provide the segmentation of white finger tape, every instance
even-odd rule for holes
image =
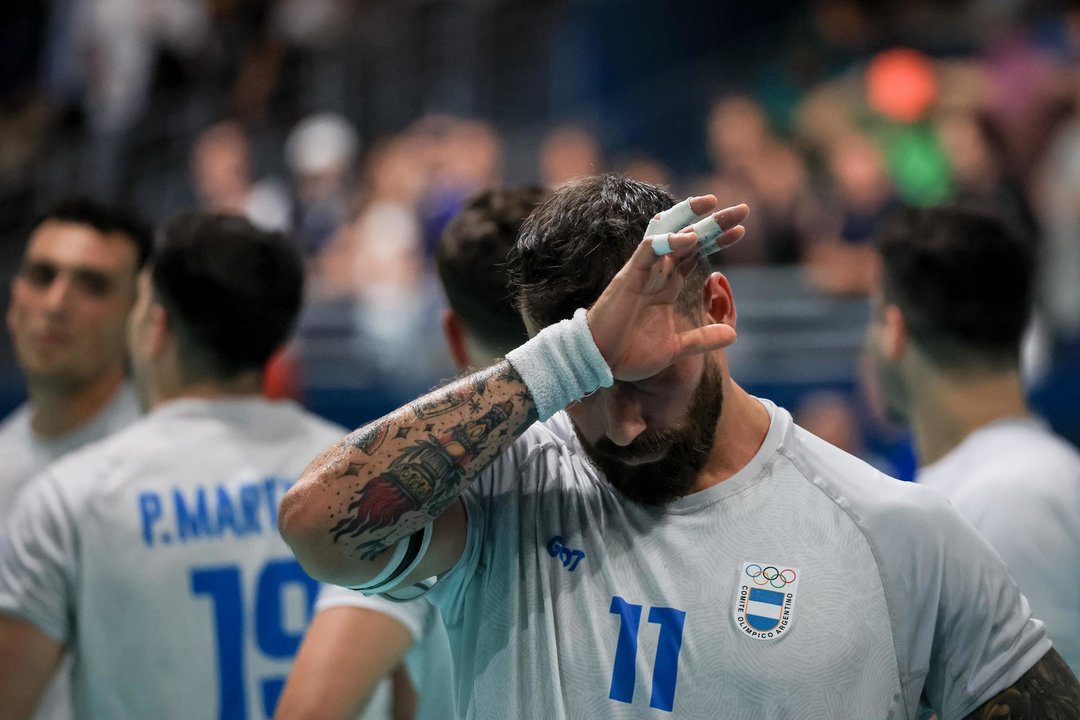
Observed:
[[[665,233],[667,234],[651,237],[651,245],[654,255],[661,256],[671,253],[672,249],[670,243],[670,239],[671,233]]]
[[[711,215],[693,224],[692,229],[698,236],[699,242],[703,247],[712,244],[714,240],[722,234],[723,230],[712,215]]]
[[[677,232],[691,223],[697,216],[690,207],[690,198],[687,199],[660,213],[651,220],[646,229],[645,236],[656,235],[665,232]]]

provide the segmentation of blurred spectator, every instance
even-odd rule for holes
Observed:
[[[603,168],[600,146],[594,135],[582,127],[570,125],[560,125],[548,132],[541,144],[539,154],[539,172],[540,182],[547,187],[555,187],[571,179],[600,173]]]
[[[831,294],[854,295],[866,294],[873,282],[874,256],[870,242],[885,219],[900,207],[901,203],[887,172],[882,152],[870,138],[864,135],[853,133],[835,141],[829,150],[828,163],[833,189],[831,212],[835,226],[817,242],[809,251],[807,268],[811,282],[822,291]]]
[[[673,180],[671,172],[660,160],[645,154],[628,154],[616,160],[614,166],[616,173],[639,181],[657,185],[666,186],[671,185]]]
[[[304,376],[314,383],[332,382],[339,362],[349,367],[348,385],[375,388],[389,397],[400,391],[429,385],[447,374],[450,368],[443,353],[437,352],[438,320],[443,301],[424,257],[420,204],[427,197],[430,179],[442,157],[442,138],[434,139],[430,133],[410,131],[379,142],[368,152],[364,166],[362,191],[349,201],[358,204],[352,217],[333,236],[312,263],[313,283],[309,312],[301,317],[298,349]],[[327,335],[334,343],[322,341]]]
[[[201,209],[243,215],[262,230],[288,231],[290,213],[288,193],[282,183],[268,179],[255,181],[252,175],[249,139],[243,127],[235,122],[226,121],[213,125],[198,136],[192,148],[191,168],[194,185]]]
[[[1060,72],[1054,59],[1039,46],[1033,33],[1022,27],[1003,28],[991,41],[981,63],[988,82],[987,112],[991,123],[1000,137],[1007,171],[1024,182],[1028,182],[1034,169],[1047,149],[1053,133],[1064,117],[1075,86],[1074,79]]]
[[[205,42],[209,28],[208,3],[183,0],[95,0],[67,5],[65,9],[74,14],[77,33],[76,42],[84,59],[86,87],[85,108],[92,136],[90,162],[84,181],[97,194],[110,199],[119,189],[133,129],[144,113],[150,94],[159,51],[166,50],[184,58],[192,58]]]
[[[714,169],[717,173],[738,176],[749,169],[762,152],[773,140],[765,112],[758,102],[746,96],[732,96],[719,99],[713,105],[707,121],[707,142],[708,152]]]
[[[409,132],[420,136],[419,142],[426,142],[432,154],[431,176],[420,207],[425,255],[431,257],[446,225],[459,211],[468,197],[479,191],[499,184],[502,172],[502,141],[496,130],[489,124],[478,120],[457,118],[449,116],[429,116],[414,124]]]
[[[973,111],[958,110],[944,113],[937,121],[938,133],[950,166],[954,188],[952,194],[952,200],[968,207],[980,207],[1000,215],[1026,232],[1037,234],[1038,227],[1024,190],[1019,181],[1008,173],[998,140],[990,123],[982,116]]]
[[[315,257],[344,223],[348,215],[350,197],[353,190],[353,173],[360,146],[360,139],[352,124],[342,116],[330,112],[307,117],[293,128],[285,142],[285,158],[293,178],[295,191],[292,234],[308,259]]]
[[[722,261],[729,264],[759,264],[794,263],[801,260],[820,222],[818,204],[810,189],[810,177],[804,158],[793,148],[772,133],[763,107],[754,99],[741,95],[721,98],[714,103],[707,122],[707,142],[714,173],[695,184],[691,192],[714,192],[724,202],[726,198],[744,200],[756,209],[746,224],[749,241],[725,250]]]
[[[410,286],[417,281],[415,275],[421,271],[422,251],[418,206],[429,181],[431,160],[426,156],[429,146],[421,137],[406,133],[380,142],[371,148],[364,163],[362,191],[355,217],[338,232],[319,257],[317,264],[320,296],[360,296],[368,293],[368,288],[379,288],[385,284]]]
[[[896,476],[896,468],[886,459],[868,450],[865,444],[860,421],[854,402],[845,394],[835,391],[816,391],[804,397],[793,414],[796,423],[820,438],[867,462],[888,475]]]

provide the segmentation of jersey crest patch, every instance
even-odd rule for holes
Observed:
[[[756,640],[776,640],[786,635],[790,630],[794,617],[794,608],[799,582],[799,570],[783,564],[747,561],[743,563],[737,586],[733,617],[740,632],[747,637]]]

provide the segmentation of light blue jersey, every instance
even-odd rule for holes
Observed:
[[[1039,419],[1030,417],[1003,419],[978,429],[940,460],[920,470],[916,480],[949,499],[959,514],[971,523],[999,553],[1031,604],[1033,612],[1046,623],[1048,636],[1074,673],[1080,673],[1080,454]]]
[[[73,702],[77,717],[142,720],[269,718],[313,610],[319,585],[304,573],[277,532],[277,504],[313,456],[339,440],[344,431],[290,403],[248,399],[174,400],[100,443],[68,455],[51,466],[21,493],[9,522],[9,545],[0,552],[0,612],[18,616],[69,648],[74,657]]]
[[[32,409],[28,401],[20,406],[0,423],[0,549],[6,541],[6,518],[19,492],[39,473],[64,454],[99,440],[131,424],[141,415],[138,400],[133,387],[125,382],[117,390],[106,405],[84,423],[61,436],[45,438],[38,435],[32,429]],[[71,704],[71,657],[66,653],[63,661],[43,696],[33,720],[67,720],[75,716]]]
[[[762,446],[747,466],[727,481],[656,510],[627,502],[597,476],[560,414],[544,425],[534,425],[462,495],[469,519],[464,555],[430,594],[444,614],[455,662],[460,718],[718,718],[776,720],[802,718],[915,718],[925,697],[944,720],[962,717],[1014,682],[1048,651],[1050,644],[1006,570],[982,538],[931,491],[891,479],[794,425],[788,412],[766,403],[773,420]]]

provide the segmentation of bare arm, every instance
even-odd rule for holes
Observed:
[[[351,720],[362,713],[378,683],[400,665],[412,643],[412,637],[406,627],[392,617],[372,609],[343,606],[328,608],[317,613],[299,650],[275,713],[277,720],[302,720],[308,718]]]
[[[984,704],[973,713],[967,716],[966,720],[1074,720],[1080,716],[1080,683],[1056,650],[1052,649],[1012,686],[1006,689]]]
[[[62,645],[43,633],[34,626],[20,619],[0,614],[0,706],[3,710],[3,716],[11,720],[23,720],[31,717],[60,662],[63,650]]]
[[[281,531],[307,569],[318,578],[347,585],[358,584],[380,570],[385,550],[443,513],[453,504],[465,484],[503,452],[535,419],[535,409],[525,385],[509,363],[504,361],[434,392],[350,434],[311,463],[298,484],[283,499],[280,516]]]

